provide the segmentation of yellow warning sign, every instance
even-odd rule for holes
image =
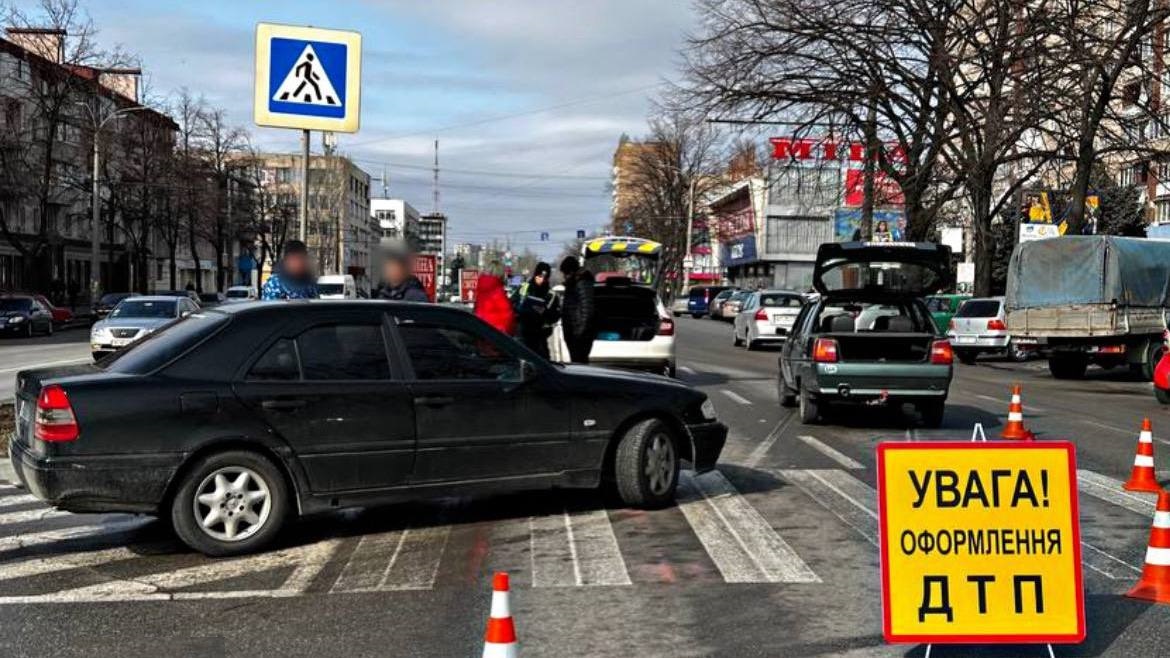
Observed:
[[[1067,442],[990,443],[984,442],[887,442],[878,445],[878,474],[884,634],[888,642],[966,643],[1029,642],[1075,643],[1084,640],[1085,631],[1074,446]]]

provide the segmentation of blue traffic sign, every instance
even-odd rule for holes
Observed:
[[[359,123],[361,46],[361,35],[353,32],[262,23],[257,26],[254,114],[257,125],[343,132],[356,132]]]

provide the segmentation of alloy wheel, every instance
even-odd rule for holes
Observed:
[[[675,454],[673,444],[670,438],[664,434],[659,433],[652,438],[646,450],[646,463],[645,472],[650,490],[655,495],[662,495],[669,491],[673,483],[675,468]]]
[[[201,530],[209,536],[220,541],[237,542],[252,536],[262,528],[270,515],[272,507],[272,496],[267,482],[253,470],[242,466],[227,466],[218,469],[206,476],[197,488],[193,502],[195,518]]]

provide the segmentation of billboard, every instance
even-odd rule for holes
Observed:
[[[906,234],[906,222],[904,210],[898,209],[875,209],[873,213],[873,241],[880,242],[902,242]],[[860,234],[862,211],[858,208],[837,208],[834,213],[834,230],[835,240],[839,242],[856,241],[864,238]]]
[[[413,273],[419,280],[426,291],[429,300],[433,302],[436,297],[437,257],[432,254],[415,254],[413,264]]]
[[[479,269],[468,268],[460,270],[459,277],[460,295],[460,299],[465,302],[474,302],[479,274]]]

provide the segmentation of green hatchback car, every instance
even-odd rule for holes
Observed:
[[[781,405],[798,406],[801,423],[816,423],[830,404],[849,404],[865,410],[911,402],[928,428],[941,426],[953,370],[953,351],[949,342],[941,336],[922,299],[948,286],[950,275],[950,249],[933,243],[852,243],[822,243],[814,266],[813,283],[821,298],[802,307],[779,358],[778,388]]]
[[[962,302],[972,297],[968,294],[939,294],[927,296],[925,300],[926,306],[932,317],[937,328],[943,332],[947,331],[950,323]]]

